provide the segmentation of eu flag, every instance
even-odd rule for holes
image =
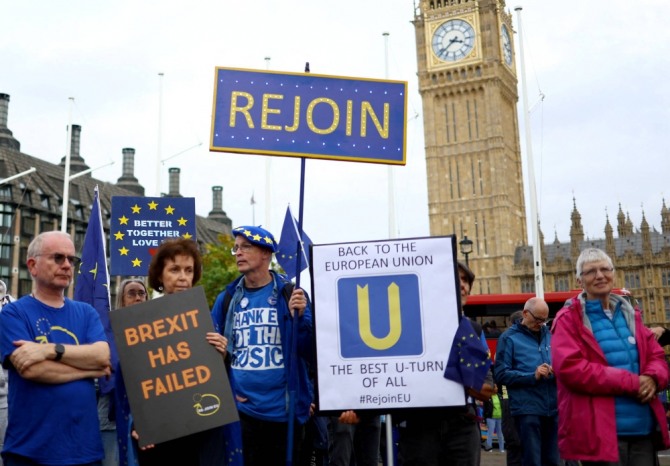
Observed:
[[[109,276],[107,267],[104,230],[102,224],[98,189],[96,185],[94,193],[94,200],[82,250],[82,258],[74,290],[74,299],[92,305],[98,312],[110,347],[112,368],[116,366],[118,358],[114,343],[114,338],[109,318],[110,307]],[[113,378],[99,380],[101,394],[108,394],[114,386]]]
[[[278,262],[285,272],[289,279],[292,279],[308,267],[309,257],[307,252],[312,241],[304,231],[302,233],[302,242],[299,243],[299,236],[297,223],[290,210],[290,205],[287,209],[276,256]],[[300,262],[300,267],[298,267],[297,254],[299,245],[302,248]]]
[[[444,375],[445,378],[456,382],[466,387],[480,390],[485,380],[491,361],[488,350],[482,342],[479,335],[477,335],[467,317],[461,317],[454,339]]]

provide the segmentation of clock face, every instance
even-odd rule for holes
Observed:
[[[510,34],[508,28],[503,23],[501,31],[502,37],[502,41],[503,55],[505,63],[509,66],[511,66],[513,57],[512,52],[512,43]]]
[[[433,34],[432,43],[432,49],[435,55],[442,61],[455,62],[464,58],[472,51],[475,45],[475,32],[472,26],[466,21],[459,19],[454,19],[445,22],[438,27]]]

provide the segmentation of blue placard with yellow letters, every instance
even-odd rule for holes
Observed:
[[[406,163],[407,82],[321,75],[306,73],[285,73],[218,67],[215,72],[214,98],[210,150],[215,151],[314,158],[402,165]]]
[[[174,238],[196,239],[196,225],[195,198],[171,197],[153,197],[113,196],[112,201],[112,210],[110,222],[110,267],[112,275],[124,275],[139,276],[148,275],[148,267],[154,253],[163,240]]]

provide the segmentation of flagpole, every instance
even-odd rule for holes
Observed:
[[[530,218],[533,244],[533,260],[535,280],[535,292],[537,297],[543,298],[544,294],[543,285],[543,275],[541,253],[541,248],[539,236],[539,225],[537,201],[537,192],[535,180],[534,163],[533,161],[530,116],[528,108],[527,81],[525,71],[524,48],[523,42],[521,14],[522,7],[518,6],[514,8],[517,13],[519,36],[519,52],[522,82],[523,105],[524,117],[524,129],[526,141],[526,148],[529,184],[530,209],[531,219]]]
[[[162,113],[163,90],[163,79],[164,75],[163,71],[158,73],[159,79],[159,94],[158,117],[158,125],[157,148],[156,178],[155,196],[160,198],[161,192],[161,183],[162,151]]]
[[[72,117],[74,98],[70,97],[70,104],[68,120],[66,149],[65,166],[63,185],[63,194],[62,209],[61,228],[61,232],[66,232],[67,228],[68,209],[69,201],[70,164],[71,158],[71,139]]]

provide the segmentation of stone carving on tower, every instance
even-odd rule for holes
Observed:
[[[422,97],[426,152],[430,232],[432,236],[455,234],[459,241],[466,233],[474,242],[469,262],[478,277],[474,291],[478,293],[516,292],[520,283],[509,274],[513,270],[515,248],[526,243],[526,221],[517,112],[516,106],[518,98],[511,13],[505,11],[505,2],[500,0],[421,0],[414,19],[418,62],[419,91]]]

